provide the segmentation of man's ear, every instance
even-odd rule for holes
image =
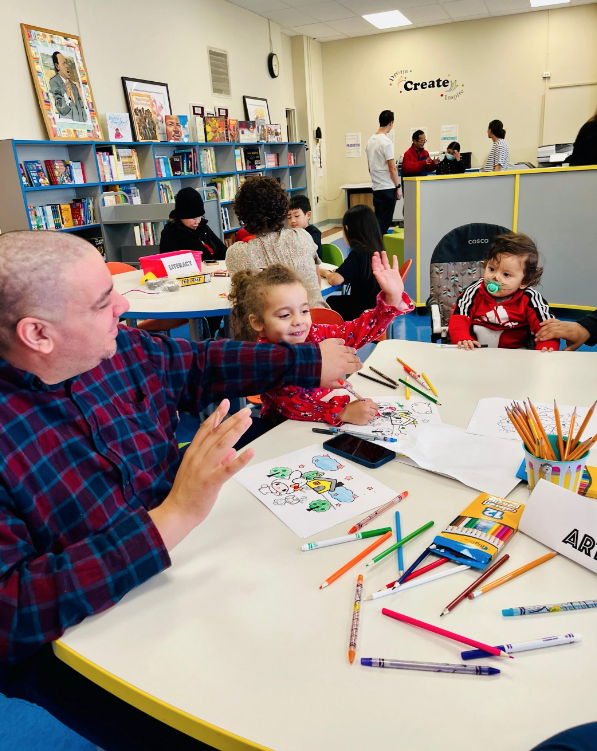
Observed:
[[[260,333],[264,330],[264,325],[262,321],[258,317],[253,314],[249,314],[249,322],[251,326],[256,332]]]
[[[16,327],[16,331],[17,339],[25,346],[37,353],[47,355],[53,351],[54,347],[54,343],[51,334],[50,325],[45,321],[32,317],[27,317],[20,320]]]

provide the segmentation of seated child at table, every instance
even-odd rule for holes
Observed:
[[[538,265],[539,258],[536,244],[525,234],[508,233],[496,237],[485,262],[484,277],[468,286],[459,296],[449,321],[449,335],[452,343],[463,349],[473,349],[484,344],[490,347],[509,348],[525,348],[528,339],[539,330],[541,322],[551,318],[548,304],[534,286],[539,283],[544,269]],[[559,350],[559,339],[535,343],[535,349],[545,351]]]
[[[301,344],[305,342],[320,342],[329,338],[342,338],[346,345],[357,348],[378,338],[396,316],[413,310],[414,306],[404,291],[396,257],[391,268],[385,252],[380,256],[376,253],[372,258],[372,269],[381,289],[374,309],[365,311],[358,319],[338,325],[312,324],[307,293],[295,272],[280,264],[273,264],[261,271],[241,271],[233,275],[229,298],[232,304],[231,327],[236,339],[272,343]],[[285,418],[298,420],[326,422],[332,425],[340,425],[345,422],[364,426],[377,415],[377,404],[369,399],[350,402],[349,395],[334,396],[326,401],[322,400],[333,391],[327,388],[310,389],[288,386],[261,394],[263,419],[276,423]]]

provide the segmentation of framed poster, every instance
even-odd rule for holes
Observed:
[[[158,140],[163,141],[167,140],[165,116],[172,114],[169,92],[167,84],[151,81],[122,77],[123,86],[131,120],[134,122],[134,116],[131,109],[130,96],[132,92],[140,94],[145,94],[151,97],[152,103],[152,110],[157,123],[158,133]]]
[[[243,96],[246,118],[249,121],[264,120],[267,125],[271,123],[267,100],[262,98],[255,97]]]
[[[79,37],[61,32],[20,24],[27,56],[41,110],[50,140],[104,140],[87,72]]]

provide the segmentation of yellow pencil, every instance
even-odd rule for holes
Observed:
[[[405,391],[405,396],[406,400],[409,400],[410,398],[410,389],[407,384]],[[406,381],[408,385],[409,382],[409,376],[406,376]]]
[[[551,552],[543,556],[496,580],[474,591],[468,595],[469,599],[473,599],[505,583],[534,568],[551,559],[558,554],[555,552]]]
[[[421,375],[435,396],[439,396],[436,390],[429,380],[427,376],[422,371]]]

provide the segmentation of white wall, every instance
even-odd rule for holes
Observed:
[[[224,0],[56,0],[50,2],[38,0],[0,0],[0,24],[3,40],[3,56],[10,63],[0,81],[0,99],[3,103],[0,121],[0,138],[45,139],[47,135],[40,112],[26,57],[19,23],[23,23],[80,36],[93,92],[101,121],[105,112],[126,112],[121,76],[168,82],[173,114],[188,114],[189,101],[228,107],[232,118],[245,119],[242,95],[259,96],[268,99],[272,122],[285,124],[285,108],[295,106],[291,62],[290,40],[280,33],[279,26],[271,22],[272,49],[279,55],[281,71],[278,79],[271,79],[266,65],[270,45],[268,20]],[[206,49],[207,45],[228,51],[232,89],[232,98],[212,97]]]

